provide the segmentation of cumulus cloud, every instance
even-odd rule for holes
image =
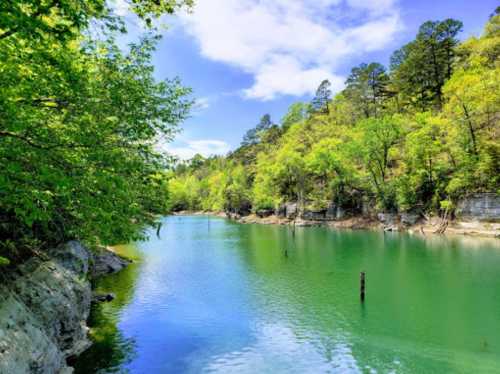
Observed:
[[[192,158],[195,154],[200,154],[205,157],[216,155],[224,155],[230,151],[230,145],[224,141],[218,140],[187,140],[183,141],[181,140],[176,142],[176,144],[168,144],[164,146],[167,152],[180,158],[186,160]]]
[[[292,95],[297,96],[313,93],[323,79],[331,79],[334,89],[340,90],[345,79],[337,73],[341,61],[363,52],[379,50],[387,46],[400,28],[399,11],[395,0],[268,0],[264,1],[248,0],[198,0],[194,12],[181,17],[186,30],[198,41],[202,56],[237,67],[254,76],[254,84],[243,91],[248,98],[269,100],[281,95]]]

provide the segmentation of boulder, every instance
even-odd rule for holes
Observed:
[[[112,251],[105,248],[100,247],[95,250],[92,255],[92,265],[90,268],[90,273],[93,278],[99,277],[105,275],[118,272],[127,266],[132,262],[118,255]]]

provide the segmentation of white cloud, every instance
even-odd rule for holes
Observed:
[[[191,110],[191,115],[195,115],[199,114],[210,107],[213,100],[214,99],[212,99],[208,97],[202,97],[200,98],[196,98],[196,99],[193,106]]]
[[[206,109],[210,107],[210,99],[207,97],[202,97],[197,99],[196,98],[195,106],[198,110],[202,110]]]
[[[129,14],[130,12],[130,7],[128,3],[124,0],[111,0],[109,4],[116,14],[116,15],[121,16],[125,16]]]
[[[205,157],[216,155],[224,155],[230,151],[230,145],[224,141],[218,140],[180,140],[172,144],[168,144],[164,146],[167,152],[176,156],[184,160],[192,158],[194,155],[199,154],[203,155]]]
[[[344,78],[337,74],[340,62],[353,56],[368,51],[380,50],[389,44],[400,27],[399,11],[395,0],[268,0],[264,1],[246,0],[198,0],[194,13],[182,15],[183,23],[190,34],[198,41],[202,55],[210,59],[235,66],[254,76],[254,85],[244,90],[246,97],[268,100],[280,95],[300,95],[313,93],[323,79],[328,78],[332,80],[333,88],[340,90]]]

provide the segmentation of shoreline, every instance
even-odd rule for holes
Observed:
[[[340,220],[317,221],[298,218],[294,220],[287,218],[271,215],[267,217],[260,217],[253,213],[245,216],[241,216],[223,212],[199,211],[182,211],[172,213],[173,216],[189,216],[208,215],[216,217],[227,218],[243,224],[286,225],[295,225],[299,227],[309,227],[313,226],[326,227],[332,229],[369,230],[390,231],[405,232],[412,234],[423,236],[431,235],[446,236],[463,236],[500,239],[500,223],[496,222],[490,222],[458,220],[451,221],[443,233],[436,232],[440,227],[441,219],[438,217],[433,217],[429,219],[423,219],[414,224],[406,225],[399,222],[386,224],[377,218],[361,216],[355,216]]]

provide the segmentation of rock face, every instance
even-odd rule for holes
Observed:
[[[259,218],[263,218],[268,217],[274,214],[274,210],[270,209],[261,209],[257,211],[256,210],[256,214]]]
[[[86,323],[90,311],[91,289],[89,274],[100,275],[104,269],[119,269],[122,259],[113,254],[98,253],[95,257],[78,242],[74,241],[47,252],[47,259],[32,258],[6,277],[6,281],[0,285],[0,373],[9,373],[22,374],[27,373],[54,374],[71,373],[73,369],[66,365],[66,358],[78,355],[90,346],[91,342],[87,338],[88,329]]]
[[[419,214],[415,212],[402,212],[400,215],[400,221],[403,225],[410,226],[414,225],[418,222],[420,218],[420,214]]]
[[[327,210],[323,210],[305,210],[301,216],[302,219],[307,220],[318,221],[322,221],[326,219],[326,214]]]
[[[500,221],[500,195],[495,193],[478,193],[463,199],[457,204],[457,216],[464,219],[484,221]]]
[[[90,342],[87,338],[86,320],[90,311],[91,288],[87,276],[90,254],[83,246],[76,242],[71,242],[49,253],[50,259],[44,260],[34,257],[18,268],[18,273],[14,275],[0,289],[0,373],[68,373],[72,371],[66,364],[66,357],[77,355],[90,346]]]

